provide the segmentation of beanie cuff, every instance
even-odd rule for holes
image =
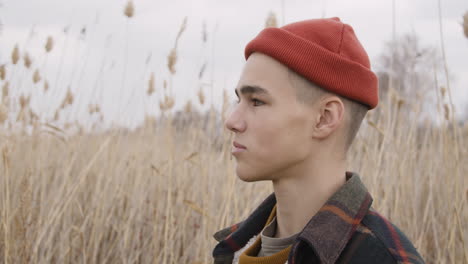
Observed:
[[[259,52],[272,57],[315,84],[331,92],[365,104],[371,109],[376,108],[378,101],[378,80],[376,75],[371,71],[362,65],[352,61],[340,55],[285,30],[280,28],[266,28],[257,35],[245,48],[245,60],[254,52]]]

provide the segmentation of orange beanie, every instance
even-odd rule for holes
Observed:
[[[331,92],[367,105],[371,110],[378,105],[378,78],[370,69],[370,62],[367,54],[357,38],[351,26],[341,22],[338,17],[325,19],[312,19],[286,25],[280,28],[267,28],[261,31],[245,48],[245,56],[246,60],[254,52],[259,52],[274,58],[313,83]]]

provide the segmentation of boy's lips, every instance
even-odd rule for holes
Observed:
[[[233,143],[233,147],[231,151],[231,152],[233,155],[246,151],[247,148],[241,144],[238,143],[234,141]]]
[[[243,149],[246,149],[246,147],[241,144],[240,144],[235,141],[234,140],[233,145],[235,148]]]

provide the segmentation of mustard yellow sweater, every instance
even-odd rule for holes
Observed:
[[[258,254],[261,248],[261,236],[259,235],[256,241],[247,249],[240,255],[239,260],[239,264],[284,264],[287,260],[291,247],[291,246],[288,247],[271,256],[259,257],[258,258]],[[276,205],[275,205],[265,225],[266,226],[271,223],[271,222],[276,215]]]

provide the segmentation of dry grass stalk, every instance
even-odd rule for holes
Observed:
[[[31,122],[35,122],[39,120],[39,116],[31,109],[29,109],[29,115]]]
[[[60,109],[62,109],[66,107],[68,105],[72,105],[74,100],[74,96],[73,93],[72,93],[70,88],[68,88],[67,92],[60,106]]]
[[[450,121],[450,109],[448,105],[449,104],[444,104],[444,116],[447,121]]]
[[[32,61],[28,53],[29,52],[25,52],[24,56],[23,58],[25,67],[29,69],[32,63]]]
[[[53,49],[54,43],[53,38],[50,36],[48,36],[46,41],[45,48],[46,52],[48,53]]]
[[[465,13],[463,17],[463,28],[465,37],[468,38],[468,11],[466,12]]]
[[[9,94],[9,83],[8,81],[4,83],[2,89],[2,99],[7,98]]]
[[[150,263],[164,252],[169,256],[163,263],[207,263],[212,257],[207,249],[215,241],[209,242],[212,233],[233,222],[242,220],[254,207],[253,202],[272,193],[268,183],[243,183],[234,177],[235,162],[222,153],[230,147],[226,134],[219,134],[220,130],[193,126],[200,123],[200,119],[194,118],[181,128],[163,133],[155,133],[154,117],[146,116],[145,126],[122,137],[113,135],[113,129],[106,134],[82,133],[70,138],[65,149],[58,132],[42,136],[18,135],[7,140],[12,147],[8,154],[10,175],[10,195],[0,195],[0,209],[16,208],[14,215],[25,216],[36,207],[40,209],[33,224],[26,216],[26,221],[7,221],[1,226],[10,232],[8,263],[49,263],[52,258],[60,263],[120,263],[123,254],[135,262]],[[466,153],[468,142],[451,136],[450,130],[458,127],[438,126],[420,127],[417,121],[404,119],[404,115],[394,115],[398,99],[387,106],[388,111],[373,115],[370,124],[365,123],[349,154],[350,170],[363,172],[362,178],[375,200],[373,207],[398,225],[410,238],[428,263],[465,263],[463,239],[468,211],[467,206],[447,207],[447,203],[465,205],[468,187],[464,173],[468,168],[466,157],[458,161],[453,158],[456,144],[460,146],[460,153]],[[110,147],[104,150],[91,167],[93,156],[107,138],[111,138]],[[167,238],[177,242],[191,238],[195,243],[189,246],[177,243],[166,244]],[[29,245],[23,248],[24,234],[28,234]],[[31,170],[27,183],[22,183],[24,176]],[[27,254],[28,261],[16,258],[22,254]],[[5,166],[0,165],[0,183]],[[33,251],[34,245],[40,245],[41,250]],[[468,132],[458,134],[465,140]],[[38,234],[44,233],[43,239],[38,239]],[[18,226],[22,232],[14,232]],[[64,127],[72,126],[68,121]],[[385,122],[378,116],[385,116]],[[53,250],[63,248],[69,251]],[[49,221],[51,214],[55,220]],[[244,197],[235,200],[231,197]]]
[[[174,98],[169,96],[165,95],[163,101],[159,103],[160,109],[161,111],[165,111],[170,109],[174,106],[175,102]]]
[[[155,92],[155,80],[154,73],[151,73],[150,78],[148,82],[148,84],[147,95],[150,96]]]
[[[143,127],[148,128],[152,128],[156,125],[157,121],[157,118],[155,116],[149,115],[145,115],[145,117]]]
[[[1,81],[5,80],[6,76],[6,68],[4,64],[2,65],[0,65],[0,80],[3,80]]]
[[[46,79],[44,82],[44,92],[47,92],[49,88],[49,83]]]
[[[54,114],[53,120],[56,121],[60,120],[59,119],[60,109],[57,109]]]
[[[199,74],[199,80],[202,79],[204,73],[206,69],[206,64],[207,66],[206,62],[205,62],[200,69]]]
[[[168,63],[167,64],[169,70],[171,74],[175,74],[176,70],[175,69],[175,65],[177,61],[177,48],[179,40],[184,31],[185,31],[187,23],[187,17],[185,17],[177,35],[174,46],[171,50],[167,58]]]
[[[181,36],[185,30],[187,25],[187,17],[185,17],[182,23],[176,38],[176,43],[175,45],[176,47]]]
[[[175,65],[177,61],[177,51],[175,47],[171,49],[171,51],[167,58],[168,62],[167,65],[169,70],[171,74],[175,74],[176,70],[175,69]]]
[[[26,97],[27,96],[21,95],[20,94],[19,101],[20,107],[22,110],[28,107],[30,102],[30,95]]]
[[[34,84],[38,83],[41,79],[40,73],[39,73],[38,69],[36,69],[33,74],[33,78],[32,79]]]
[[[191,113],[192,111],[192,104],[190,100],[188,100],[185,105],[184,108],[184,112],[187,113]]]
[[[94,112],[94,105],[90,104],[88,106],[88,112],[91,116]]]
[[[20,58],[19,48],[17,44],[14,47],[14,48],[11,55],[12,62],[15,66],[16,65]]]
[[[88,107],[88,111],[90,115],[95,114],[93,113],[98,113],[100,112],[100,108],[98,104],[89,104]]]
[[[134,5],[132,0],[129,0],[126,5],[124,11],[124,15],[128,17],[128,18],[132,18],[134,15],[135,10]]]
[[[205,100],[205,96],[203,90],[200,88],[197,94],[199,101],[201,105],[204,105]]]
[[[8,118],[8,111],[7,107],[4,104],[0,103],[0,125],[4,123]]]
[[[277,22],[277,18],[274,12],[270,12],[265,22],[265,28],[272,27],[277,27],[278,23]]]

